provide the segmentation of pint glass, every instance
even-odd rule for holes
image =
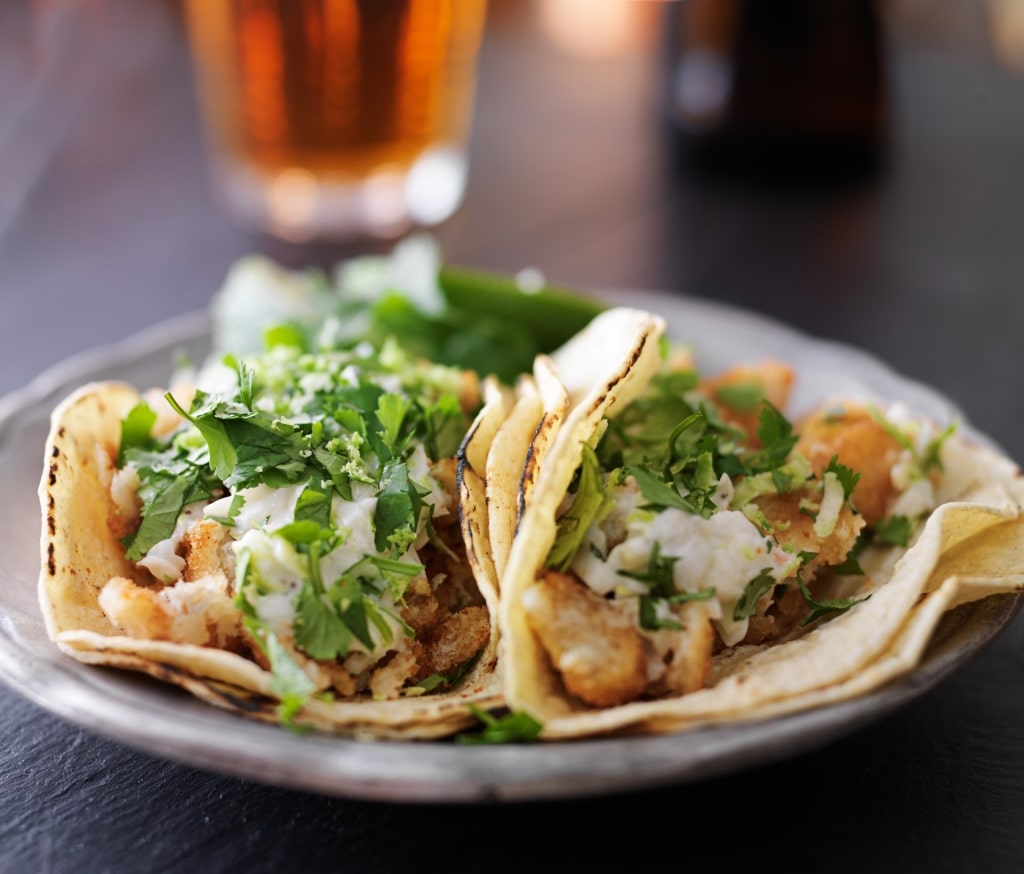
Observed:
[[[460,205],[466,186],[477,58],[486,11],[486,0],[187,0],[186,8],[199,99],[203,113],[215,187],[229,212],[245,224],[291,240],[394,237],[415,226],[428,227],[446,220]]]

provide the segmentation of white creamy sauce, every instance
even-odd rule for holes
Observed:
[[[144,557],[137,564],[144,567],[155,577],[165,583],[172,583],[180,580],[185,567],[185,560],[177,554],[185,531],[196,521],[203,517],[204,506],[203,502],[195,502],[185,506],[177,521],[172,534],[167,538],[153,545]]]
[[[332,507],[333,527],[341,533],[342,543],[328,554],[321,557],[320,563],[321,573],[326,585],[330,585],[366,556],[376,554],[373,518],[376,510],[377,498],[373,495],[371,486],[371,494],[357,498],[349,502],[335,495]]]
[[[128,465],[113,472],[110,485],[110,492],[119,513],[123,515],[133,516],[137,513],[138,503],[137,492],[140,485],[140,480],[137,469],[132,465]]]
[[[451,509],[451,497],[439,481],[432,476],[430,470],[430,462],[422,445],[417,445],[407,460],[409,479],[430,491],[423,499],[426,504],[434,508],[433,515],[439,517],[448,514]]]
[[[785,578],[794,567],[794,558],[765,537],[741,511],[721,510],[707,519],[674,507],[658,512],[627,509],[639,503],[635,486],[628,480],[615,494],[616,508],[599,526],[590,529],[573,565],[573,571],[595,591],[603,595],[614,593],[621,596],[646,594],[649,588],[643,582],[621,575],[619,571],[641,573],[647,570],[656,543],[661,557],[676,558],[673,568],[673,582],[678,592],[696,592],[711,587],[716,591],[711,603],[716,625],[725,643],[730,645],[740,641],[746,633],[748,621],[733,619],[734,609],[748,583],[767,568],[776,581]],[[624,510],[626,514],[626,536],[605,554],[604,546],[619,539],[609,530],[620,526]]]
[[[241,490],[237,493],[245,500],[233,521],[236,536],[250,530],[260,528],[273,531],[293,522],[296,503],[306,487],[305,482],[290,486],[278,488],[272,488],[264,484]],[[233,499],[231,495],[211,503],[206,509],[207,517],[223,518],[227,516]]]

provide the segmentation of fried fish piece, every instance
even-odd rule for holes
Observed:
[[[620,610],[566,573],[547,571],[541,579],[522,593],[522,605],[528,616],[531,628],[541,641],[569,692],[586,703],[600,707],[615,706],[638,698],[647,687],[647,657],[642,636],[638,632],[634,618]]]

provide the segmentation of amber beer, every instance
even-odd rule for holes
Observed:
[[[461,202],[465,186],[478,53],[487,0],[189,0],[186,7],[198,87],[214,162],[217,186],[234,215],[288,239],[392,236],[416,225],[431,226],[449,217]]]

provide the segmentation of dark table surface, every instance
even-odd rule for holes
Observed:
[[[657,4],[635,3],[603,55],[574,53],[556,38],[553,2],[494,2],[483,53],[470,185],[464,208],[436,233],[450,260],[505,272],[537,266],[550,278],[582,288],[650,288],[744,306],[822,336],[854,344],[945,393],[1015,458],[1024,458],[1024,77],[1008,31],[996,29],[999,2],[889,3],[885,46],[889,123],[884,164],[874,173],[841,185],[789,186],[704,174],[681,160],[663,130],[657,104]],[[0,687],[0,870],[22,872],[343,870],[347,871],[619,869],[660,864],[704,870],[895,871],[1024,871],[1024,617],[978,657],[908,706],[837,740],[770,764],[694,783],[575,800],[497,804],[400,804],[321,796],[201,770],[132,748],[56,717],[13,691]],[[0,3],[0,395],[15,390],[60,359],[206,304],[236,256],[259,249],[289,264],[329,263],[359,247],[291,246],[248,235],[227,222],[210,195],[182,25],[177,4],[152,0],[89,0],[34,4]]]

